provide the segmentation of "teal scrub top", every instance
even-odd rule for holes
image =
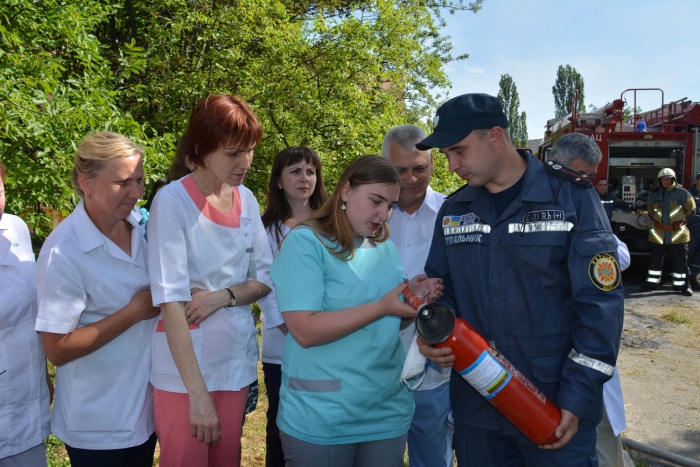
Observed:
[[[345,444],[393,438],[405,434],[409,429],[414,409],[412,394],[399,382],[405,355],[399,336],[400,318],[386,316],[334,342],[304,349],[287,333],[282,360],[282,382],[277,423],[281,431],[305,442],[324,445]],[[319,312],[345,309],[379,300],[403,280],[402,267],[394,244],[390,240],[377,245],[367,238],[356,250],[352,260],[344,261],[331,254],[326,247],[328,240],[321,241],[310,228],[301,227],[290,232],[283,242],[271,270],[280,312],[306,310]]]

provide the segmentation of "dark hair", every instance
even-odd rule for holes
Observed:
[[[596,185],[599,181],[607,181],[609,180],[605,177],[600,177],[595,180]]]
[[[187,154],[191,163],[196,166],[203,167],[205,158],[210,154],[223,146],[250,149],[260,142],[262,135],[262,129],[256,117],[243,100],[236,96],[228,95],[210,95],[198,103],[191,116],[187,130],[188,149]]]
[[[352,162],[345,170],[341,176],[330,198],[313,214],[302,225],[309,225],[316,235],[324,238],[336,244],[336,246],[327,247],[330,253],[343,260],[351,260],[354,254],[354,238],[353,229],[343,209],[342,190],[348,182],[352,188],[362,185],[371,184],[395,184],[401,186],[401,179],[395,168],[388,160],[377,155],[365,155]],[[389,239],[389,229],[385,222],[379,232],[373,239],[377,244]]]
[[[147,210],[150,211],[152,204],[156,194],[161,188],[170,182],[165,178],[161,178],[152,183],[147,201],[143,207]]]
[[[267,206],[261,217],[265,228],[274,228],[274,237],[278,245],[284,237],[279,224],[289,219],[293,214],[284,192],[279,186],[284,168],[302,161],[313,165],[316,170],[316,183],[315,188],[309,199],[309,205],[313,212],[320,208],[327,199],[327,196],[323,182],[321,161],[317,153],[308,147],[296,146],[291,146],[279,152],[273,161],[267,194]]]
[[[4,167],[0,161],[0,181],[5,182],[6,172],[5,168]]]
[[[188,164],[192,165],[188,156],[187,147],[188,142],[187,133],[184,133],[179,140],[176,148],[175,153],[168,171],[167,180],[169,182],[177,180],[187,175],[192,172]]]

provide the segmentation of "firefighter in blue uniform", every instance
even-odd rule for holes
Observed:
[[[608,180],[605,178],[598,178],[595,182],[595,187],[607,216],[608,220],[612,221],[613,209],[617,209],[628,212],[636,212],[636,209],[633,205],[617,199],[610,193],[608,193]]]
[[[556,431],[559,441],[549,446],[534,446],[456,372],[451,373],[451,400],[455,422],[455,448],[459,466],[596,466],[596,426],[601,419],[602,386],[613,374],[622,330],[623,298],[616,243],[593,186],[577,174],[555,163],[543,165],[529,153],[515,149],[507,132],[508,123],[499,100],[486,94],[465,94],[448,101],[436,112],[433,134],[416,145],[420,150],[436,147],[447,156],[450,168],[469,184],[447,198],[438,215],[431,247],[425,269],[427,276],[443,278],[445,290],[442,302],[471,324],[562,410],[562,420]],[[449,348],[435,349],[419,338],[421,353],[442,365],[450,365],[454,358]]]

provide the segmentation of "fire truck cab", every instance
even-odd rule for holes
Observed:
[[[644,211],[649,192],[656,188],[658,171],[662,168],[672,168],[677,176],[677,183],[686,188],[694,184],[694,175],[700,171],[700,103],[684,99],[664,104],[662,89],[628,89],[612,102],[590,112],[574,112],[547,122],[545,135],[538,149],[538,156],[543,162],[548,160],[551,148],[562,135],[574,132],[586,134],[594,140],[602,152],[602,159],[598,167],[596,178],[607,177],[610,187],[609,192],[620,199]],[[651,227],[651,219],[645,214],[614,211],[612,221],[613,231],[628,247],[632,255],[648,254],[647,230]],[[630,118],[623,119],[624,95],[629,92],[634,92],[634,110],[636,105],[638,91],[653,91],[661,93],[661,108],[641,113],[634,112]]]

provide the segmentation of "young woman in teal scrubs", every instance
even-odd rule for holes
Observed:
[[[399,382],[405,355],[399,337],[401,318],[414,318],[416,310],[402,301],[401,293],[408,284],[416,294],[427,294],[430,300],[441,295],[441,280],[418,276],[409,283],[403,280],[402,268],[395,246],[389,241],[386,223],[400,192],[400,179],[392,164],[378,156],[363,156],[351,164],[342,175],[331,198],[311,217],[287,235],[273,264],[272,271],[279,309],[288,328],[282,361],[282,382],[278,420],[287,466],[358,467],[367,465],[402,466],[407,434],[413,413],[412,394]]]

